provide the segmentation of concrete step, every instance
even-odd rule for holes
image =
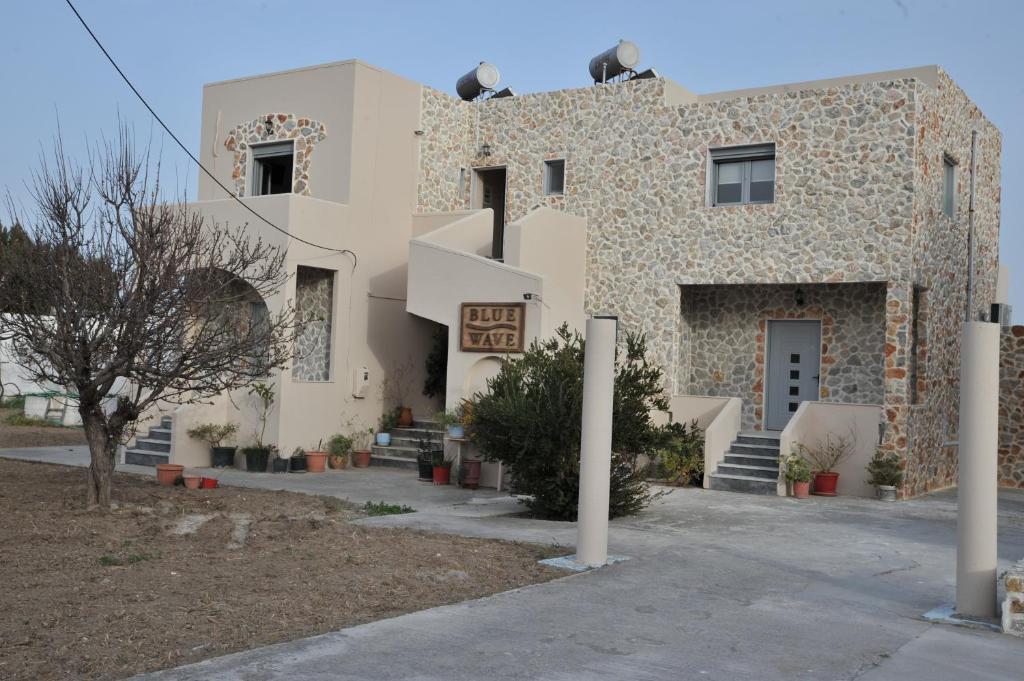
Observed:
[[[411,437],[403,435],[398,435],[392,434],[391,442],[390,446],[418,448],[420,440],[418,437]],[[435,436],[433,440],[436,446],[440,440]],[[427,438],[421,438],[425,440]]]
[[[414,426],[409,428],[402,427],[398,427],[390,431],[393,438],[411,438],[415,440],[421,438],[426,439],[429,434],[434,440],[440,440],[444,433],[443,429],[431,429]]]
[[[732,475],[768,479],[775,481],[778,479],[779,472],[777,467],[739,464],[720,464],[717,469],[716,473],[727,475]]]
[[[778,469],[779,465],[779,460],[777,456],[768,456],[744,454],[739,454],[728,452],[724,455],[723,463],[727,465],[745,465],[770,467]]]
[[[396,456],[388,454],[378,454],[375,450],[370,459],[370,466],[376,466],[407,469],[413,471],[418,471],[418,465],[415,458],[409,458],[402,456]],[[385,450],[388,448],[380,448]]]
[[[372,455],[386,456],[391,457],[410,458],[415,460],[419,452],[416,447],[406,447],[393,445],[385,447],[374,445],[370,447]]]
[[[133,449],[149,452],[164,453],[170,454],[171,446],[170,441],[158,440],[141,438],[137,438]]]
[[[756,445],[764,445],[778,447],[780,438],[779,433],[765,432],[749,432],[738,434],[735,442]]]
[[[154,427],[149,429],[147,439],[154,440],[159,440],[169,442],[171,441],[171,437],[172,431],[168,428]]]
[[[767,495],[777,495],[777,486],[776,481],[752,476],[724,474],[716,472],[710,475],[710,489],[715,490]]]
[[[160,420],[160,427],[168,430],[172,428],[173,419],[169,416],[163,416]]]
[[[779,457],[779,447],[777,444],[773,446],[769,445],[734,442],[730,447],[730,452],[740,454],[762,455]]]
[[[155,466],[162,463],[169,463],[169,454],[161,454],[157,452],[139,450],[134,448],[126,450],[125,457],[125,463],[130,464],[146,466]]]

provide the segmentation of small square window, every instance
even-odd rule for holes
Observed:
[[[264,144],[251,147],[253,159],[253,166],[252,195],[257,196],[287,193],[292,193],[292,180],[294,161],[294,145],[292,141]]]
[[[791,412],[796,412],[797,409],[799,405],[799,403],[795,402],[789,402],[788,405],[788,411]]]
[[[774,202],[775,170],[775,144],[747,146],[710,150],[711,170],[711,186],[709,190],[712,205],[758,204]]]
[[[948,156],[943,156],[943,211],[949,218],[955,218],[956,204],[956,163]]]
[[[799,396],[799,386],[790,386],[789,389],[789,395],[792,396]]]
[[[792,370],[788,373],[790,373],[790,379],[793,380],[799,380],[800,374],[799,370]]]
[[[790,363],[794,364],[798,364],[800,361],[800,354],[794,353],[792,353],[790,357]]]
[[[544,191],[545,195],[564,195],[565,162],[564,159],[544,161]]]

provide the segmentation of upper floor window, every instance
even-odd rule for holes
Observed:
[[[294,161],[294,143],[290,141],[285,141],[252,146],[253,166],[252,179],[253,177],[252,195],[256,196],[287,193],[292,193],[292,181]]]
[[[949,218],[954,218],[956,209],[956,164],[954,160],[947,155],[943,156],[943,211]]]
[[[544,162],[544,195],[564,195],[565,159],[551,160]]]
[[[710,158],[712,165],[710,195],[712,205],[724,205],[770,203],[774,202],[775,168],[775,144],[734,147],[710,150]]]

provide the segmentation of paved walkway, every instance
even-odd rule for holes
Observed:
[[[851,498],[797,500],[690,489],[677,490],[639,517],[612,522],[610,548],[632,559],[607,568],[466,603],[432,609],[311,638],[249,651],[139,678],[151,681],[399,680],[540,679],[560,681],[591,679],[718,679],[722,680],[857,679],[865,681],[1015,680],[1024,678],[1024,641],[1002,635],[923,622],[921,614],[954,598],[956,495],[948,492],[896,505]],[[420,513],[365,519],[366,524],[404,526],[500,538],[560,543],[572,547],[574,525],[479,513],[477,506],[508,506],[502,500],[484,504],[461,503],[454,497],[431,501],[406,472],[360,471],[387,483],[387,493],[368,496],[423,507]],[[1000,561],[1005,565],[1024,556],[1024,493],[1006,492],[1000,495]],[[300,479],[288,485],[312,486],[335,477],[338,485],[354,485],[347,474],[316,476],[268,476]]]

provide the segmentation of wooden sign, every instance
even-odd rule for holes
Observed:
[[[525,317],[525,303],[463,303],[461,307],[460,350],[466,352],[521,353],[524,347]]]

